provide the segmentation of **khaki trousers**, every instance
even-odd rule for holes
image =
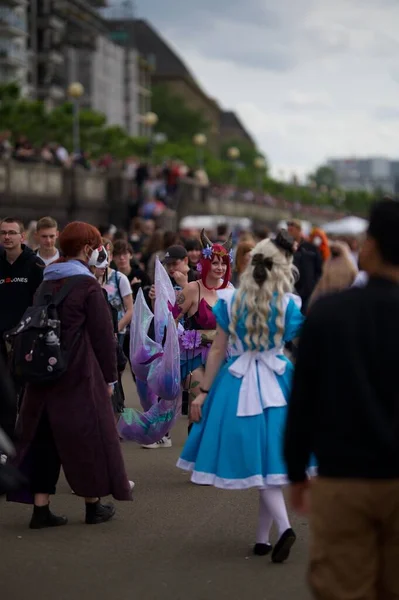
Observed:
[[[361,480],[316,478],[311,485],[311,510],[310,523],[311,533],[309,581],[314,597],[319,600],[399,600],[399,480]]]

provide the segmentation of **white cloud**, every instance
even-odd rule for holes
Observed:
[[[141,0],[139,4],[140,16],[147,18],[173,43],[210,96],[217,98],[223,107],[236,110],[268,156],[274,171],[306,173],[330,156],[355,155],[362,156],[373,155],[396,156],[398,149],[399,105],[399,37],[397,31],[399,20],[399,2],[391,0],[283,0],[278,4],[273,0],[201,0],[186,0],[183,6],[178,0]]]

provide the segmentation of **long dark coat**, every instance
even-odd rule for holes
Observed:
[[[112,495],[118,500],[131,500],[131,494],[122,456],[120,442],[115,423],[112,405],[108,393],[107,384],[118,381],[116,362],[116,344],[109,310],[99,283],[93,278],[87,277],[73,287],[59,309],[62,339],[70,347],[81,330],[82,334],[75,347],[67,372],[58,380],[47,386],[28,385],[26,391],[17,425],[17,456],[16,465],[22,473],[29,477],[29,450],[42,414],[46,410],[65,475],[70,486],[79,497],[101,497]],[[32,502],[33,497],[24,490],[20,494],[9,499],[22,502]],[[63,280],[51,282],[57,292]]]

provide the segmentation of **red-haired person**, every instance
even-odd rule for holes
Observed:
[[[34,504],[30,528],[35,529],[65,525],[68,519],[51,513],[49,503],[50,495],[54,494],[62,465],[68,483],[78,496],[86,499],[86,524],[98,524],[109,520],[116,513],[113,504],[101,504],[100,498],[111,495],[118,500],[131,500],[131,490],[126,474],[110,398],[118,378],[114,335],[110,313],[102,290],[89,268],[96,262],[102,237],[96,228],[83,222],[72,222],[64,229],[58,240],[63,258],[46,268],[43,284],[56,293],[68,282],[68,278],[78,275],[84,276],[75,283],[58,309],[61,323],[61,341],[63,346],[69,349],[69,361],[66,372],[58,379],[45,385],[28,384],[17,426],[18,439],[16,465],[26,477],[29,483],[18,495],[11,496],[11,500]]]
[[[330,258],[331,254],[330,245],[326,233],[322,229],[318,228],[314,228],[311,233],[309,237],[309,241],[318,249],[324,262]]]
[[[179,320],[183,315],[185,332],[181,344],[181,368],[182,380],[189,392],[191,398],[195,398],[200,392],[204,374],[204,369],[208,353],[216,332],[216,319],[212,309],[218,301],[217,290],[225,289],[230,285],[232,256],[231,249],[231,237],[223,244],[213,244],[202,231],[201,240],[203,248],[201,259],[199,263],[201,276],[200,280],[189,283],[177,296],[177,305],[179,309]],[[183,339],[187,337],[187,344]],[[195,335],[194,344],[192,339]]]

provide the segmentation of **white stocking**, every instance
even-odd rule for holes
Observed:
[[[266,488],[268,489],[259,490],[262,501],[271,518],[276,524],[279,537],[290,527],[290,524],[284,498],[282,488],[278,486]]]
[[[256,538],[256,543],[263,544],[270,544],[270,532],[273,521],[273,517],[270,513],[261,493],[259,495],[259,509],[258,524]]]

